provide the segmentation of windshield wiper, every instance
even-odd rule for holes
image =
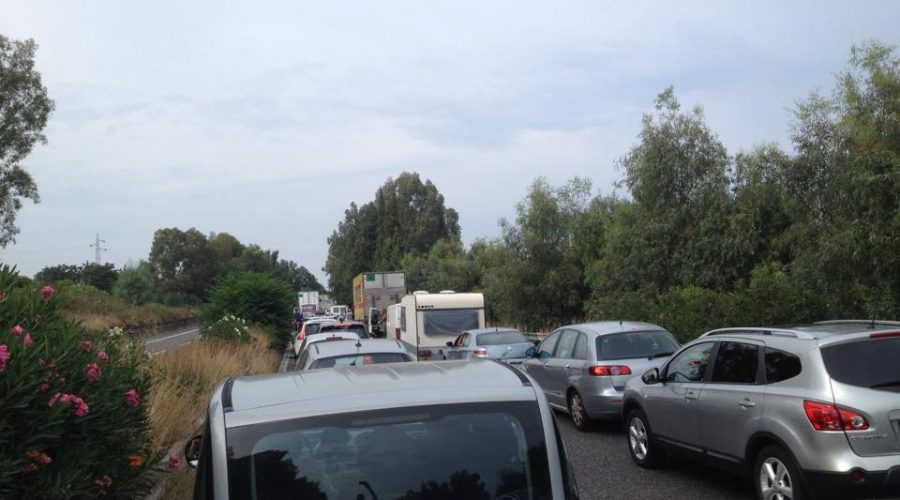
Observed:
[[[668,352],[658,353],[650,356],[646,359],[655,359],[655,358],[671,356],[674,352],[675,351],[671,352]]]
[[[896,386],[900,386],[900,380],[896,380],[898,381],[894,381],[876,384],[869,386],[870,389]]]

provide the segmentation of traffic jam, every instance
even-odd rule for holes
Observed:
[[[403,272],[362,273],[353,280],[353,307],[326,303],[317,292],[301,292],[282,374],[229,378],[216,389],[208,408],[203,432],[186,443],[185,456],[198,471],[194,498],[258,498],[387,499],[464,498],[531,499],[622,498],[620,488],[584,474],[592,465],[573,462],[593,435],[612,435],[623,444],[606,451],[630,458],[629,483],[648,483],[636,496],[643,498],[701,498],[705,496],[652,488],[653,470],[682,467],[709,472],[689,479],[700,489],[705,476],[725,477],[751,499],[801,499],[900,498],[900,322],[850,319],[780,327],[759,325],[711,330],[682,345],[670,332],[654,324],[623,320],[576,323],[541,334],[486,323],[484,295],[447,290],[407,292]]]

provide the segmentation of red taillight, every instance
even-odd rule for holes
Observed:
[[[488,351],[484,348],[478,348],[474,349],[473,354],[475,356],[488,356]]]
[[[620,365],[603,365],[599,366],[593,366],[588,369],[590,375],[597,376],[609,376],[630,375],[632,372],[628,366]]]
[[[302,330],[301,332],[298,332],[296,337],[298,341],[302,341],[304,337]]]
[[[829,404],[811,401],[803,401],[804,409],[810,422],[816,430],[823,431],[837,431],[842,430],[851,431],[868,429],[869,425],[865,417],[855,411]]]
[[[427,359],[432,355],[431,350],[419,350],[418,353],[419,358]]]
[[[895,337],[900,337],[900,331],[893,331],[889,332],[882,332],[870,334],[870,339],[875,339]]]

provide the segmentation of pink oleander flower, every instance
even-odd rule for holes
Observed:
[[[101,370],[99,366],[95,363],[90,363],[86,365],[86,375],[88,383],[95,383],[100,378],[101,374]]]
[[[85,352],[90,352],[92,348],[92,346],[91,342],[87,341],[83,341],[81,344],[81,349]]]
[[[16,325],[11,329],[11,333],[15,336],[19,336],[23,334],[25,331],[20,325]]]
[[[6,366],[11,357],[8,346],[4,344],[0,344],[0,373],[5,372]]]
[[[60,377],[57,382],[59,384],[57,385],[61,387],[66,384],[66,380],[64,377]]]
[[[46,392],[50,387],[49,381],[45,378],[40,385],[40,391],[42,392]]]
[[[136,407],[140,405],[140,397],[136,389],[133,388],[125,393],[126,404],[132,407]]]
[[[26,452],[25,454],[28,461],[34,464],[41,465],[47,465],[51,463],[52,459],[47,455],[41,452],[35,450],[31,450]]]
[[[72,397],[72,395],[65,393],[64,393],[60,395],[59,400],[62,404],[66,405],[70,404]]]
[[[51,408],[53,408],[61,396],[61,393],[57,392],[49,399],[48,406]]]
[[[86,415],[89,411],[89,406],[80,398],[74,395],[71,400],[75,407],[74,412],[75,416],[82,417]]]
[[[168,460],[168,466],[170,470],[175,471],[181,468],[181,458],[177,455],[171,455]]]
[[[44,300],[47,301],[50,299],[54,292],[54,290],[51,286],[47,285],[45,285],[41,290],[42,295]]]
[[[102,350],[98,352],[96,356],[101,362],[105,363],[109,361],[109,357],[107,353],[106,352]]]
[[[26,346],[28,346],[32,344],[33,343],[30,333],[26,333],[23,339],[23,344]]]
[[[103,475],[94,481],[94,485],[97,490],[102,497],[108,494],[112,485],[112,479],[107,475]]]

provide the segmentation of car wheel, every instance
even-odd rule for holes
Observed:
[[[799,471],[790,455],[782,447],[775,445],[770,445],[763,448],[756,458],[754,470],[757,498],[764,500],[805,500],[809,497],[804,490]]]
[[[626,421],[627,426],[626,433],[626,438],[628,442],[629,450],[632,459],[638,466],[649,469],[658,467],[662,458],[662,452],[653,442],[652,435],[648,421],[643,411],[639,409],[634,409],[628,415]]]
[[[590,429],[592,425],[592,422],[586,411],[583,401],[580,395],[577,391],[572,391],[568,399],[568,407],[570,416],[573,423],[576,428],[581,431],[586,431]]]

